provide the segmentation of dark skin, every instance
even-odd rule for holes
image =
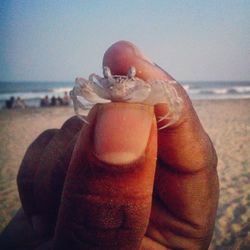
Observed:
[[[90,125],[86,125],[76,117],[72,117],[59,129],[45,131],[33,142],[27,151],[18,174],[18,184],[22,207],[1,235],[1,244],[18,249],[47,249],[51,247],[62,249],[69,247],[79,249],[207,249],[210,243],[213,231],[218,199],[219,188],[216,168],[217,164],[217,157],[212,143],[202,126],[185,91],[180,84],[174,86],[184,102],[183,112],[177,123],[168,128],[158,131],[157,126],[162,126],[166,121],[156,124],[155,117],[166,113],[168,107],[164,104],[157,105],[153,108],[139,104],[108,104],[95,106],[89,114]],[[174,80],[169,74],[147,60],[131,43],[121,41],[111,46],[104,55],[103,65],[110,67],[112,74],[126,74],[130,65],[137,69],[137,76],[145,80],[155,79]],[[133,124],[144,124],[135,132],[140,146],[144,147],[144,158],[139,154],[140,148],[128,143],[127,147],[135,147],[132,151],[138,153],[136,161],[124,162],[115,153],[113,158],[106,158],[108,151],[116,151],[117,147],[124,149],[124,145],[117,146],[123,135],[115,132],[115,124],[123,112],[126,112],[127,121],[118,125],[126,132],[126,126],[137,127]],[[115,134],[109,138],[107,151],[102,152],[105,145],[105,138],[101,134],[108,134],[111,126]],[[135,115],[128,110],[139,110]],[[92,154],[96,150],[102,154]],[[101,114],[108,114],[103,119]],[[145,115],[145,122],[140,122]],[[92,144],[93,139],[98,146]]]

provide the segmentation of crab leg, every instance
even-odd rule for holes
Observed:
[[[90,81],[86,80],[83,78],[76,78],[76,84],[78,84],[78,93],[80,93],[76,96],[82,96],[87,102],[92,103],[105,103],[110,102],[110,101],[103,98],[98,95],[95,90],[97,86]],[[84,105],[87,103],[81,103]],[[80,102],[82,102],[81,100]]]
[[[80,108],[81,104],[78,100],[76,94],[74,93],[75,89],[75,87],[71,92],[70,90],[70,95],[72,99],[75,113],[81,120],[88,124],[89,124],[89,123],[87,119],[88,110],[85,110],[84,108],[85,114],[86,115],[80,115],[79,110],[79,106]]]

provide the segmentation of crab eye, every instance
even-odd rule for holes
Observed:
[[[136,73],[136,71],[135,67],[131,66],[130,68],[129,66],[128,73],[128,78],[131,78],[135,77]]]

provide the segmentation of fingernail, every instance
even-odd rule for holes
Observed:
[[[136,57],[148,62],[153,65],[154,64],[153,61],[151,61],[149,57],[144,54],[139,48],[132,43],[127,41],[123,41],[124,45],[125,44],[124,48],[132,49],[133,52]]]
[[[134,56],[149,63],[153,65],[154,63],[137,47],[132,43],[128,41],[119,41],[115,43],[106,51],[105,55],[106,54],[108,54],[111,52],[112,55],[116,55],[121,53],[123,57],[125,54],[126,56],[126,57],[132,54]],[[122,53],[121,52],[122,50]]]
[[[153,108],[145,105],[137,104],[112,103],[100,107],[97,114],[97,120],[95,128],[94,141],[94,150],[98,159],[109,164],[127,164],[137,160],[142,156],[145,151],[149,137],[153,119]]]

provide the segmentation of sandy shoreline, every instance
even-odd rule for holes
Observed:
[[[220,247],[215,249],[228,249],[228,245],[238,244],[241,239],[246,237],[250,238],[250,174],[249,170],[250,160],[250,99],[238,100],[194,101],[194,105],[197,112],[204,127],[213,141],[218,154],[219,162],[218,168],[220,181],[220,200],[213,242],[213,246],[225,246],[225,248]],[[16,175],[23,156],[29,144],[44,130],[50,128],[59,128],[67,118],[74,115],[72,107],[58,107],[56,108],[35,108],[24,110],[1,110],[0,113],[0,231],[3,229],[20,205],[16,184]]]

